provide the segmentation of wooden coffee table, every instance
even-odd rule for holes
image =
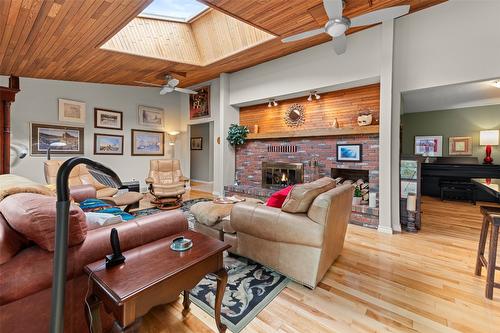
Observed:
[[[221,305],[227,281],[227,273],[223,266],[223,252],[231,246],[216,239],[191,231],[187,231],[180,234],[158,240],[125,252],[126,260],[124,264],[105,270],[103,260],[85,266],[85,272],[90,275],[92,284],[92,293],[87,299],[90,309],[85,305],[88,322],[92,324],[92,333],[102,333],[102,328],[99,311],[102,304],[107,312],[112,314],[116,320],[112,332],[138,332],[142,318],[151,308],[157,305],[170,303],[178,299],[180,293],[184,292],[183,315],[188,314],[190,305],[189,290],[195,287],[206,274],[213,273],[217,276],[217,287],[215,305],[215,319],[219,332],[225,332],[226,326],[221,323]],[[185,252],[177,252],[170,249],[171,240],[181,235],[193,240],[193,247]],[[93,316],[91,321],[89,315]]]

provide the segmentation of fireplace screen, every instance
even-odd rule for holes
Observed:
[[[303,163],[293,163],[271,162],[262,162],[262,187],[267,188],[282,188],[291,185],[303,182]]]

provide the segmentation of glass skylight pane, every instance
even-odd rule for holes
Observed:
[[[168,18],[172,18],[186,21],[197,15],[209,7],[195,0],[155,0],[140,14],[159,16]]]

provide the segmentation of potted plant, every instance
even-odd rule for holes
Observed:
[[[229,128],[228,133],[227,139],[231,146],[235,147],[242,145],[246,142],[247,136],[249,132],[249,129],[245,126],[240,125],[236,124],[231,124]],[[236,187],[238,184],[236,165],[235,166],[235,174],[234,176],[235,182]],[[235,160],[235,165],[236,163],[236,158]]]
[[[352,201],[353,205],[360,205],[362,198],[362,193],[361,189],[359,185],[358,185],[355,187],[353,199]]]

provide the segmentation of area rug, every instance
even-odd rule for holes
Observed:
[[[222,321],[233,333],[238,333],[253,319],[284,289],[290,280],[284,276],[264,266],[249,259],[242,257],[232,255],[224,257],[224,264],[228,273],[228,280],[221,310],[222,317]],[[214,310],[215,294],[217,282],[216,277],[212,275],[208,275],[192,290],[190,300],[214,318]]]

